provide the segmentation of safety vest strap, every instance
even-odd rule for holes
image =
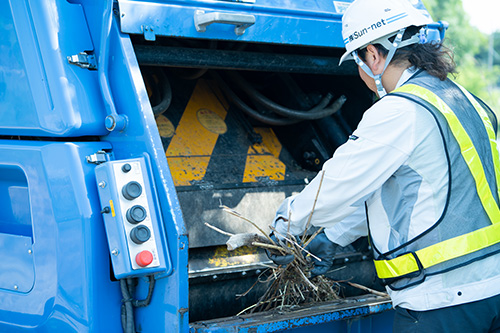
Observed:
[[[379,278],[386,279],[404,276],[455,258],[469,254],[500,242],[500,220],[500,210],[494,198],[490,187],[486,179],[485,172],[477,151],[473,144],[471,139],[455,114],[444,101],[428,89],[412,84],[407,84],[395,90],[394,92],[408,93],[423,99],[435,107],[445,118],[460,148],[463,157],[474,179],[479,198],[492,224],[488,226],[463,235],[446,240],[411,253],[404,254],[389,260],[374,260],[376,270]],[[499,180],[498,155],[493,127],[486,113],[469,93],[465,94],[481,117],[488,133],[496,175],[497,185]]]
[[[498,197],[500,200],[500,161],[496,138],[496,133],[490,120],[485,110],[481,106],[475,98],[464,88],[460,84],[455,83],[461,90],[471,103],[474,107],[480,116],[487,131],[491,149],[495,172],[497,184],[497,189]],[[499,221],[491,221],[494,223]]]

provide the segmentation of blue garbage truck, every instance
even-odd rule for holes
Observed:
[[[8,0],[0,2],[0,210],[0,332],[79,332],[386,332],[392,330],[391,300],[341,283],[341,299],[304,305],[296,308],[250,313],[243,311],[257,302],[267,285],[258,282],[271,263],[260,249],[244,248],[231,252],[226,249],[227,236],[205,226],[205,222],[232,234],[256,231],[219,208],[224,204],[267,230],[282,199],[301,190],[352,131],[375,98],[358,77],[355,64],[337,65],[343,50],[340,18],[352,0],[333,1],[311,0]],[[384,290],[375,278],[368,241],[363,238],[347,248],[335,259],[336,267],[331,279],[355,282],[375,290]],[[423,8],[421,1],[413,1],[415,6]]]

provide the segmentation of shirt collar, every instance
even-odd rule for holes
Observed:
[[[414,66],[412,66],[404,71],[401,76],[396,85],[396,89],[400,87],[402,85],[414,75],[417,73],[417,68]]]

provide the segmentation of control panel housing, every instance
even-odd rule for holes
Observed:
[[[168,273],[171,269],[170,259],[166,249],[163,224],[159,213],[157,197],[151,179],[148,166],[144,157],[133,159],[110,161],[98,165],[95,170],[98,189],[111,259],[115,276],[118,279],[134,276],[139,276],[157,273]]]

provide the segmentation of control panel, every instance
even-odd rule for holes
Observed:
[[[163,224],[157,210],[158,203],[145,158],[144,157],[126,160],[110,161],[98,165],[95,170],[99,194],[113,268],[115,276],[118,280],[125,277],[144,275],[160,272],[171,271],[171,265],[165,244],[163,232]]]

